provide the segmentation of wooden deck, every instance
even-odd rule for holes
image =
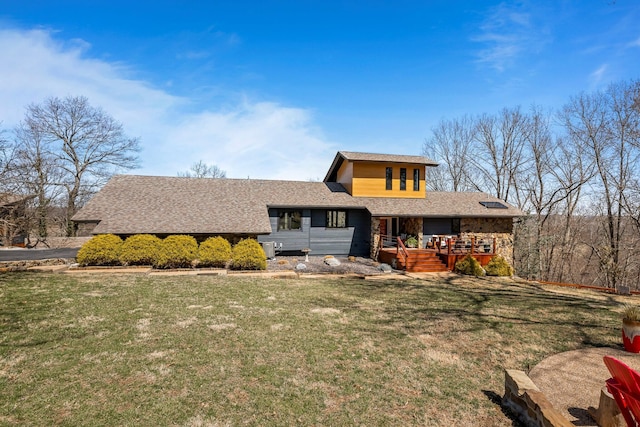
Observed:
[[[408,256],[400,256],[396,248],[383,248],[379,254],[379,261],[390,265],[397,269],[412,272],[441,272],[448,271],[447,265],[438,255],[435,250],[425,249],[407,249]]]
[[[473,240],[466,242],[458,241],[458,245],[454,240],[449,240],[445,243],[439,241],[434,248],[420,249],[406,248],[400,240],[395,247],[390,247],[380,248],[378,260],[393,266],[397,269],[404,270],[410,272],[430,272],[453,271],[456,263],[470,253],[484,267],[495,255],[495,241],[490,244],[477,243]]]
[[[383,248],[379,254],[379,261],[393,266],[394,264],[396,269],[405,270],[409,272],[430,272],[453,271],[456,263],[470,253],[455,253],[439,252],[433,249],[407,249],[409,256],[407,257],[398,256],[397,248]],[[475,253],[471,255],[479,261],[482,266],[485,266],[495,254],[491,253]]]

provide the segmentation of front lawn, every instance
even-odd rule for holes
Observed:
[[[300,426],[456,425],[509,426],[513,424],[496,403],[503,394],[504,368],[528,369],[548,355],[585,346],[619,346],[619,304],[611,297],[591,292],[569,292],[501,279],[473,279],[455,276],[411,281],[340,279],[271,279],[216,276],[153,277],[134,275],[103,276],[25,273],[0,274],[0,425],[51,425]]]

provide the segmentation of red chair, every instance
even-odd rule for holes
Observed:
[[[637,427],[640,420],[640,374],[620,360],[610,356],[604,356],[604,362],[608,369],[612,377],[606,381],[607,388],[614,398],[628,426]]]

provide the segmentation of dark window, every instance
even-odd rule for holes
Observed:
[[[279,213],[278,227],[278,231],[283,230],[301,230],[301,220],[302,216],[300,211],[294,210],[284,210]]]
[[[400,171],[400,190],[406,190],[406,179],[407,177],[406,168],[401,168]]]
[[[420,176],[419,169],[414,169],[413,172],[413,190],[415,191],[419,191],[420,189]]]
[[[387,167],[386,170],[386,190],[392,190],[392,177],[393,179],[392,169],[391,167]]]
[[[346,211],[338,210],[328,210],[327,213],[327,217],[326,228],[344,228],[348,225],[346,219],[347,215]]]
[[[461,219],[459,218],[453,218],[451,221],[451,230],[452,234],[460,234],[461,226]]]

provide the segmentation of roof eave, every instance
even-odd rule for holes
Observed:
[[[335,177],[333,180],[329,180],[332,178],[330,178],[333,174],[337,174],[337,172],[345,158],[343,154],[339,151],[334,158],[334,159],[323,180],[323,182],[335,182]]]

